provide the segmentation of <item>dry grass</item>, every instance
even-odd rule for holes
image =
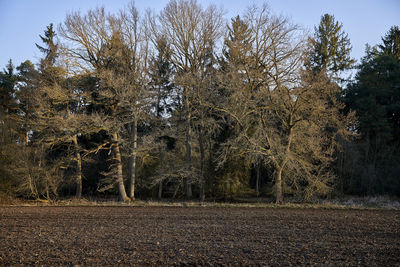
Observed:
[[[195,201],[170,201],[166,200],[162,201],[148,200],[150,201],[139,200],[123,203],[119,202],[115,199],[87,199],[83,198],[79,200],[74,198],[66,199],[55,201],[39,200],[41,201],[25,201],[8,198],[1,201],[0,205],[5,206],[125,206],[148,207],[213,207],[217,208],[221,207],[256,208],[270,208],[307,209],[387,209],[400,210],[400,203],[398,199],[382,196],[377,197],[349,197],[337,199],[323,200],[319,200],[317,199],[309,203],[301,203],[295,200],[290,199],[284,204],[280,205],[273,203],[272,199],[245,199],[241,199],[239,203],[223,202],[217,202],[207,201],[203,202]]]

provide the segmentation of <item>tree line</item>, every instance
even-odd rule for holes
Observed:
[[[121,201],[152,197],[165,198],[231,199],[237,196],[274,196],[277,203],[282,203],[285,196],[295,196],[305,200],[315,197],[327,197],[337,194],[400,194],[400,156],[399,152],[400,114],[400,29],[394,25],[377,46],[367,46],[366,54],[357,66],[350,56],[351,43],[341,24],[331,15],[325,14],[311,36],[287,18],[275,15],[266,5],[249,7],[245,13],[232,18],[226,23],[221,10],[212,5],[205,8],[193,0],[171,0],[159,14],[150,11],[140,14],[133,3],[116,14],[107,13],[104,8],[96,8],[85,13],[71,12],[56,30],[51,23],[45,30],[37,47],[44,56],[36,66],[28,60],[15,68],[11,60],[0,74],[0,181],[2,193],[25,198],[52,199],[74,195],[80,199],[82,195],[103,196],[118,195]],[[353,80],[347,77],[350,69],[358,70]]]

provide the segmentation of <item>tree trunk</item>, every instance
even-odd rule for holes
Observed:
[[[204,201],[205,199],[205,194],[204,189],[205,185],[204,172],[204,153],[205,155],[204,148],[204,143],[203,138],[201,130],[199,133],[199,139],[200,157],[200,193],[199,197],[200,201]]]
[[[46,200],[50,200],[49,188],[49,184],[48,179],[47,177],[45,190],[46,192]]]
[[[161,181],[159,182],[158,193],[158,199],[162,199],[162,190],[163,182]]]
[[[161,86],[159,86],[158,89],[157,99],[156,110],[156,116],[158,120],[158,122],[160,122],[161,116],[161,111],[160,113],[161,107],[160,109],[161,97]],[[161,145],[161,139],[159,139],[158,150],[160,159],[160,163],[159,166],[162,166],[163,162],[163,155]],[[158,199],[161,199],[162,197],[163,183],[162,179],[159,183],[158,190]],[[162,128],[161,127],[161,123],[158,123],[158,127]]]
[[[191,138],[191,134],[190,127],[191,117],[189,101],[188,97],[186,92],[186,100],[185,98],[186,104],[185,102],[186,110],[186,123],[185,127],[186,127],[185,131],[186,137],[186,168],[189,174],[191,173],[191,144],[190,146]],[[191,184],[189,181],[190,177],[186,177],[185,182],[185,187],[186,199],[188,199],[192,198],[192,191]]]
[[[344,192],[345,176],[345,163],[347,147],[345,142],[343,140],[340,145],[341,145],[342,149],[339,153],[338,156],[339,154],[338,162],[339,162],[338,166],[340,183],[340,191],[343,196]]]
[[[257,165],[256,174],[256,192],[258,198],[259,196],[259,188],[260,172],[260,165],[261,165],[258,161]]]
[[[29,144],[29,132],[28,119],[26,116],[25,125],[25,145],[28,146]],[[27,117],[28,115],[29,106],[27,103],[26,109],[27,113],[26,114]]]
[[[283,202],[282,182],[282,174],[283,166],[280,166],[276,172],[276,180],[275,184],[276,188],[276,204],[282,204]]]
[[[25,145],[28,146],[29,144],[29,132],[27,129],[25,132]]]
[[[123,179],[122,164],[120,149],[118,141],[118,136],[117,132],[113,132],[112,136],[113,138],[113,144],[112,144],[114,155],[115,162],[117,166],[117,180],[119,192],[119,199],[122,203],[130,199],[127,196],[125,188]]]
[[[212,170],[214,167],[213,151],[212,142],[212,138],[210,137],[208,141],[208,150],[209,150],[207,163],[208,169],[208,170]],[[210,187],[211,191],[210,193],[214,198],[216,194],[216,187],[213,181],[213,183]],[[210,180],[209,181],[210,183]]]
[[[32,196],[37,199],[37,197],[38,199],[37,194],[38,196],[37,191],[33,183],[33,180],[31,175],[29,171],[28,173],[28,183],[30,191]]]
[[[287,144],[286,145],[285,154],[281,164],[277,166],[276,175],[276,184],[275,182],[276,190],[276,203],[278,204],[282,204],[283,202],[282,178],[282,172],[289,158],[291,142],[292,142],[293,136],[292,120],[290,115],[288,122],[289,127],[288,132]]]
[[[159,166],[162,166],[164,160],[162,159],[164,159],[161,146],[161,140],[159,140],[160,144],[159,142],[158,146],[160,161]],[[158,192],[158,199],[161,199],[162,197],[163,184],[163,180],[162,179],[159,183]]]
[[[130,199],[134,200],[135,198],[135,187],[136,167],[137,146],[137,119],[135,115],[134,121],[131,127],[131,135],[132,141],[131,154],[129,158],[129,178],[128,176],[129,184],[129,190],[128,195]]]
[[[82,195],[82,162],[81,155],[79,151],[77,136],[76,133],[73,137],[74,148],[75,152],[75,158],[77,166],[76,181],[76,198],[80,199]]]

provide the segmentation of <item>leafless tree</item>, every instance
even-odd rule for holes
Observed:
[[[180,1],[171,0],[160,14],[158,20],[159,23],[157,32],[165,37],[172,50],[172,62],[177,72],[177,76],[175,82],[182,90],[185,124],[186,167],[188,173],[192,172],[193,165],[192,160],[193,116],[194,112],[198,106],[193,105],[194,98],[199,90],[207,90],[204,84],[207,59],[221,36],[222,16],[222,12],[214,6],[210,6],[204,10],[196,1],[178,0]],[[190,179],[188,176],[185,180],[185,190],[187,199],[192,197],[192,192]],[[201,132],[199,136],[201,139]]]
[[[97,79],[96,98],[92,100],[94,104],[100,106],[103,119],[102,126],[109,133],[115,167],[115,175],[120,194],[120,199],[124,201],[129,198],[134,199],[134,191],[136,167],[137,145],[137,127],[142,105],[141,100],[145,98],[144,91],[146,83],[147,45],[146,36],[140,26],[140,21],[136,8],[131,4],[127,11],[122,11],[117,15],[106,15],[104,8],[98,8],[90,11],[85,15],[74,13],[68,15],[63,25],[60,26],[60,32],[67,42],[64,51],[71,60],[71,64],[77,72],[92,75]],[[127,127],[129,134],[129,192],[126,194],[123,176],[122,156],[121,152],[122,136]]]
[[[226,102],[219,109],[228,114],[236,127],[236,135],[226,143],[226,152],[221,158],[225,161],[227,153],[235,153],[253,158],[255,162],[261,158],[266,165],[274,168],[276,203],[282,203],[284,186],[301,190],[301,185],[307,185],[304,191],[305,197],[309,197],[314,193],[326,193],[333,176],[329,169],[329,165],[332,161],[336,135],[345,128],[345,120],[341,120],[340,107],[335,99],[337,95],[337,88],[322,76],[313,76],[309,73],[302,71],[305,48],[305,38],[298,26],[291,24],[286,18],[276,16],[270,13],[267,6],[250,8],[245,16],[244,23],[249,28],[251,45],[246,51],[247,57],[242,60],[231,61],[221,80],[222,86],[228,89],[229,95]]]

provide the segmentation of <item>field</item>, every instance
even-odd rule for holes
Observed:
[[[400,212],[395,210],[301,209],[245,208],[223,207],[109,207],[103,206],[81,207],[5,207],[0,207],[0,266],[31,265],[101,266],[130,265],[245,265],[256,266],[301,265],[400,266]]]

